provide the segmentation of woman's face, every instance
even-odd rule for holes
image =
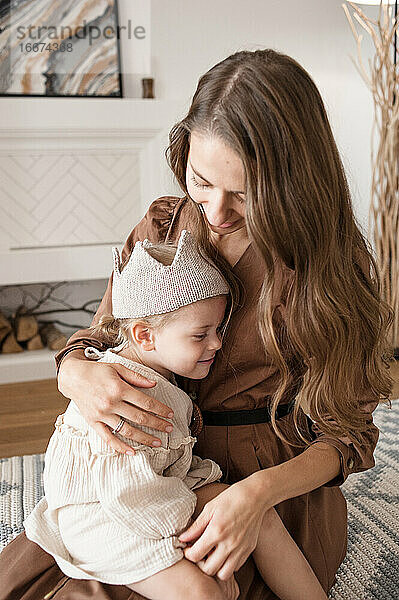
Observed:
[[[215,234],[224,235],[234,232],[245,227],[245,171],[241,160],[238,155],[219,138],[205,135],[193,131],[190,136],[190,146],[187,163],[186,178],[187,189],[191,198],[203,207],[205,215],[211,229]]]

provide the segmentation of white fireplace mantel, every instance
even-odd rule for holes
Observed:
[[[112,267],[110,246],[122,245],[129,231],[140,218],[152,200],[161,195],[176,192],[164,156],[170,128],[184,113],[184,106],[175,102],[149,99],[87,98],[0,98],[0,285],[107,278]]]

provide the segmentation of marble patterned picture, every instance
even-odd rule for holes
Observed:
[[[0,0],[0,95],[45,96],[81,96],[122,97],[122,83],[120,62],[117,0]]]

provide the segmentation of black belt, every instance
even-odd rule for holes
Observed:
[[[225,426],[246,425],[270,422],[271,420],[270,409],[267,407],[250,410],[224,411],[223,412],[205,411],[201,411],[204,425],[217,426]],[[294,406],[292,402],[288,404],[278,405],[276,413],[276,419],[279,419],[287,415],[292,411]]]

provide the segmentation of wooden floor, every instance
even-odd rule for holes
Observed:
[[[53,430],[53,426],[56,416],[64,411],[69,402],[58,391],[55,379],[0,385],[0,458],[19,455],[40,453],[45,451],[50,436]],[[392,365],[391,370],[395,383],[392,394],[392,398],[399,398],[399,361],[395,361]]]
[[[0,385],[0,457],[5,457],[28,454],[32,454],[44,452],[51,434],[56,416],[64,411],[69,402],[58,392],[55,378],[47,380]]]

